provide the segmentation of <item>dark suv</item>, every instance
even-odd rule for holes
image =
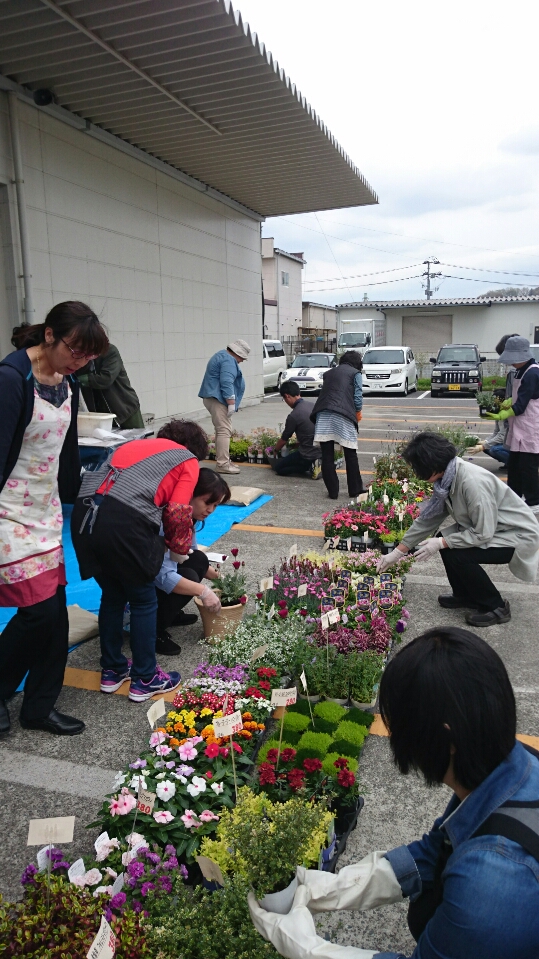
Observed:
[[[475,393],[482,390],[483,376],[482,363],[487,359],[479,355],[478,347],[473,344],[446,344],[440,349],[437,358],[430,357],[430,362],[435,363],[431,376],[431,397],[437,397],[446,392],[458,392]]]

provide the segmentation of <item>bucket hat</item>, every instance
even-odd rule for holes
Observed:
[[[240,339],[231,342],[227,345],[227,349],[233,352],[238,356],[243,359],[247,359],[251,349],[248,343],[245,340]]]
[[[504,351],[499,358],[499,362],[505,365],[513,365],[527,362],[533,358],[530,349],[529,340],[522,336],[515,335],[510,337],[506,342]]]

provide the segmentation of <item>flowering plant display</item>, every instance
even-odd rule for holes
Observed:
[[[386,522],[385,513],[375,510],[347,507],[342,507],[331,513],[325,513],[322,517],[324,525],[324,536],[329,537],[339,536],[341,538],[360,537],[366,532],[371,538],[378,537],[389,532]]]
[[[245,566],[245,562],[237,559],[239,551],[237,547],[231,550],[233,558],[232,566],[235,572],[225,572],[220,574],[213,582],[213,588],[218,591],[222,606],[226,607],[240,604],[244,605],[247,601],[246,586],[246,575],[242,570]]]
[[[221,639],[216,647],[209,647],[208,654],[210,662],[218,662],[224,665],[233,666],[238,662],[243,663],[249,662],[255,649],[261,646],[267,646],[262,662],[266,665],[274,668],[281,673],[290,673],[289,665],[295,654],[296,649],[302,644],[308,630],[302,618],[281,620],[276,618],[269,621],[261,616],[247,617],[237,628],[235,633]]]

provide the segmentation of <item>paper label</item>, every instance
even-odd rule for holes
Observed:
[[[321,628],[326,631],[329,627],[329,615],[328,613],[324,613],[321,617]]]
[[[68,817],[58,817],[43,819],[36,819],[30,820],[27,845],[40,845],[44,843],[53,845],[64,843],[71,843],[73,839],[75,820],[74,816]]]
[[[70,866],[67,875],[71,884],[76,877],[84,875],[86,871],[84,861],[81,857]]]
[[[307,693],[307,682],[306,677],[304,669],[300,675],[300,680],[302,684],[303,690],[304,688],[305,693]]]
[[[370,611],[371,617],[373,617],[378,616],[379,610],[376,601],[375,601],[370,604]]]
[[[139,786],[137,802],[136,807],[139,812],[149,815],[152,813],[156,798],[156,794],[144,789]]]
[[[37,859],[38,871],[45,871],[48,867],[49,859],[48,852],[50,847],[47,845],[38,851],[37,855]]]
[[[352,549],[352,539],[353,538],[349,537],[346,539],[347,549],[349,551],[353,550]]]
[[[337,624],[340,620],[340,613],[338,609],[335,609],[330,611],[327,615],[329,624]]]
[[[394,604],[396,597],[395,593],[391,590],[383,588],[379,590],[378,597],[378,601],[381,608],[384,609],[390,608]]]
[[[113,959],[116,947],[116,938],[107,920],[102,916],[99,930],[87,954],[87,959]]]
[[[122,890],[124,886],[125,875],[122,871],[117,877],[112,886],[112,895],[114,896]]]
[[[267,644],[265,644],[256,648],[253,652],[251,658],[251,663],[253,663],[264,656],[267,650]]]
[[[357,598],[357,604],[362,608],[368,608],[370,603],[370,593],[368,589],[358,589],[356,594]]]
[[[297,594],[298,598],[302,597],[307,595],[307,584],[305,583],[298,586],[298,590]]]
[[[337,535],[332,538],[333,547],[335,548],[338,544],[340,539],[340,537],[341,536]]]
[[[327,551],[329,549],[332,542],[332,540],[328,538],[328,539],[325,540],[323,547],[323,551]]]
[[[205,856],[198,856],[196,860],[205,879],[210,882],[215,882],[224,887],[224,878],[220,868],[213,860]]]
[[[268,619],[272,619],[275,615],[275,605],[274,602],[268,612]]]
[[[153,703],[147,712],[147,716],[149,724],[152,728],[157,720],[166,714],[166,708],[164,698],[161,698]]]
[[[109,842],[109,835],[107,831],[102,832],[97,838],[94,843],[94,847],[97,854],[99,845],[100,845],[104,842]]]
[[[263,592],[273,589],[273,576],[261,579],[260,584],[260,591]]]
[[[241,712],[238,710],[231,714],[218,719],[214,717],[213,722],[214,732],[216,737],[228,737],[240,731],[243,727]]]
[[[221,563],[225,562],[227,558],[227,554],[221,554],[213,552],[206,552],[206,556],[210,562]]]
[[[286,689],[276,688],[272,690],[271,701],[271,706],[289,706],[295,704],[297,700],[297,690],[295,686]]]
[[[341,569],[339,572],[339,579],[341,580],[345,580],[349,582],[351,581],[352,574],[350,570],[345,569]]]
[[[298,551],[297,543],[295,543],[290,547],[289,552],[289,558],[292,559],[292,558],[297,556],[297,549]]]
[[[334,568],[335,564],[335,560],[334,558],[330,558],[328,561],[328,566],[330,570]]]

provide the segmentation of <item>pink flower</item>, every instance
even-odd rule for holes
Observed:
[[[95,868],[90,870],[86,873],[84,877],[85,885],[89,886],[96,885],[101,881],[102,877],[101,871]]]
[[[80,888],[84,888],[86,884],[84,875],[80,875],[73,878],[72,883],[76,886]]]
[[[169,811],[163,810],[159,810],[153,813],[153,817],[156,822],[160,824],[168,824],[175,818]]]
[[[119,800],[113,798],[109,805],[109,812],[111,816],[119,815],[121,814],[120,810],[121,808]]]
[[[166,734],[162,732],[155,732],[150,736],[149,743],[150,747],[155,747],[165,742],[167,738]]]
[[[198,754],[196,749],[192,745],[189,741],[180,746],[178,751],[180,759],[184,762],[194,759]]]
[[[156,755],[165,756],[169,755],[172,751],[171,747],[170,747],[166,745],[160,745],[155,748]]]
[[[181,819],[187,829],[195,828],[199,827],[201,823],[197,820],[196,815],[192,810],[187,809],[184,815],[181,816]]]
[[[8,479],[6,485],[10,488],[15,488],[19,485],[17,480],[12,479]]]
[[[209,822],[214,820],[218,821],[220,817],[214,814],[209,810],[207,809],[201,812],[199,816],[201,822]]]

